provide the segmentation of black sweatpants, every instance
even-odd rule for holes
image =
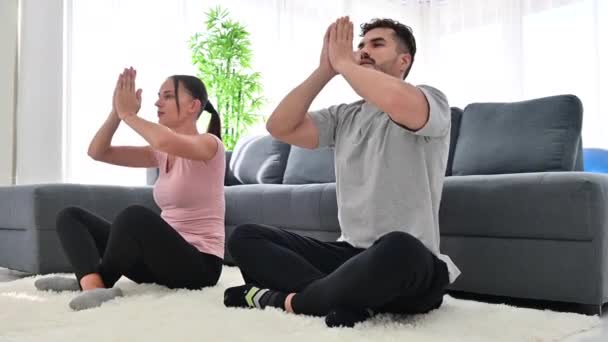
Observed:
[[[220,276],[222,268],[222,259],[216,256],[203,253],[190,244],[156,213],[145,207],[135,205],[123,210],[111,223],[79,207],[69,207],[61,211],[57,218],[57,231],[64,250],[75,271],[78,280],[91,273],[99,273],[106,287],[112,287],[122,275],[138,283],[154,283],[174,288],[198,289],[216,284]]]
[[[404,232],[391,232],[381,237],[368,249],[356,248],[345,242],[323,242],[273,227],[249,224],[237,227],[228,241],[228,249],[240,268],[246,282],[260,287],[273,289],[287,293],[296,292],[292,302],[295,313],[323,316],[333,309],[363,310],[371,309],[375,312],[403,313],[407,314],[424,313],[439,307],[449,281],[447,266],[425,247],[419,240]]]

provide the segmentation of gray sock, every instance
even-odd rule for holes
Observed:
[[[80,289],[77,279],[73,278],[64,277],[56,276],[51,276],[36,280],[34,284],[38,290],[47,291],[55,291],[59,292],[64,291],[79,291]]]
[[[83,293],[73,299],[69,304],[70,308],[77,311],[98,307],[105,302],[123,296],[122,291],[118,288],[99,288],[97,289],[84,291]]]

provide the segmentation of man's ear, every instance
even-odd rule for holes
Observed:
[[[412,59],[412,57],[410,53],[402,53],[400,56],[399,60],[400,62],[400,67],[399,69],[401,73],[403,73],[407,70],[408,70],[411,65]]]

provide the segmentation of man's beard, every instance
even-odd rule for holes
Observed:
[[[393,60],[387,61],[383,63],[374,63],[374,69],[389,75],[393,75],[391,71],[393,66],[394,66],[397,61],[399,57],[395,57]]]

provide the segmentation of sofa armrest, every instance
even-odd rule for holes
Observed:
[[[113,220],[120,211],[131,205],[139,204],[160,212],[153,199],[151,187],[136,187],[114,186],[70,184],[42,184],[40,185],[23,185],[0,187],[0,228],[7,229],[21,229],[54,230],[56,217],[59,211],[68,206],[79,206],[91,211],[109,220]]]

